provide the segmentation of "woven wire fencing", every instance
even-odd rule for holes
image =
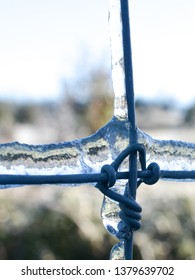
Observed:
[[[102,219],[106,229],[120,240],[112,250],[111,258],[117,259],[132,258],[133,231],[140,229],[141,207],[136,201],[136,190],[142,188],[141,183],[149,185],[157,183],[159,179],[190,180],[194,179],[193,162],[194,145],[189,143],[174,141],[167,141],[155,140],[141,131],[137,130],[134,107],[133,79],[131,65],[131,51],[129,34],[128,1],[110,1],[110,11],[112,54],[114,60],[121,59],[114,51],[115,43],[124,51],[119,54],[123,56],[124,64],[113,63],[113,79],[115,94],[115,109],[114,116],[110,122],[90,137],[81,139],[75,141],[57,144],[35,146],[16,143],[1,144],[1,158],[3,173],[0,177],[2,188],[16,187],[22,185],[31,184],[74,184],[95,183],[97,188],[105,195],[102,207]],[[123,31],[120,35],[123,40],[116,42],[113,35],[117,30],[112,30],[112,20],[116,21],[116,15],[120,13],[121,9],[123,21],[117,23],[123,26]],[[151,242],[146,245],[141,254],[147,258],[147,250],[153,251]],[[169,250],[165,231],[163,241],[162,250]],[[138,236],[140,244],[146,240],[148,236]],[[156,224],[156,228],[165,227],[162,221]],[[178,229],[179,225],[174,221],[173,228]],[[125,79],[121,83],[117,80],[120,76]],[[173,207],[177,209],[176,205],[171,204],[170,211]],[[151,226],[149,220],[145,225]],[[8,169],[10,174],[5,173]],[[119,91],[116,84],[119,84]],[[158,212],[163,210],[159,208]],[[70,229],[70,238],[72,233]]]

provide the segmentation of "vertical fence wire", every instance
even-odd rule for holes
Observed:
[[[131,145],[137,144],[137,134],[135,116],[134,88],[133,83],[133,78],[132,55],[131,47],[130,30],[130,26],[129,11],[128,0],[120,0],[121,10],[122,29],[123,47],[124,66],[125,78],[125,86],[127,103],[128,113],[128,118],[130,125],[130,131],[129,140]],[[129,158],[129,182],[128,180],[129,187],[128,191],[130,196],[134,199],[136,198],[137,180],[137,154],[135,151]],[[125,259],[132,259],[133,251],[133,232],[132,232],[129,239],[128,237],[125,241]]]

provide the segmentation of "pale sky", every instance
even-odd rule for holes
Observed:
[[[58,98],[62,92],[62,81],[78,74],[75,66],[80,65],[79,70],[88,65],[99,64],[103,60],[106,67],[110,70],[110,51],[108,27],[108,0],[99,0],[95,1],[87,0],[0,0],[0,98],[40,100]],[[135,96],[149,98],[166,98],[188,104],[195,101],[195,81],[194,77],[195,57],[195,0],[130,0],[132,45],[134,77]]]

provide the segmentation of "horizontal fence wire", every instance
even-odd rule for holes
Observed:
[[[107,182],[108,178],[107,173],[95,173],[93,174],[78,174],[56,175],[10,175],[4,174],[6,175],[0,175],[0,185],[29,185],[50,184],[80,184],[97,183],[101,182],[103,183]],[[176,180],[180,181],[185,180],[195,180],[195,170],[189,171],[174,171],[160,170],[160,178],[166,180]],[[142,180],[152,177],[152,171],[148,170],[147,170],[137,172],[137,177]],[[127,180],[129,177],[129,171],[123,172],[116,172],[116,180],[123,180],[121,179]]]

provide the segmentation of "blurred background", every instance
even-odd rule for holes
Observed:
[[[107,26],[108,2],[101,0],[95,4],[91,1],[83,0],[81,6],[81,1],[48,1],[0,0],[0,33],[2,41],[0,47],[0,143],[15,141],[32,144],[42,144],[73,140],[91,134],[111,119],[113,112],[113,92],[111,79],[109,35]],[[192,31],[195,24],[193,13],[195,9],[193,1],[188,0],[184,3],[161,1],[150,0],[133,3],[131,11],[132,17],[132,31],[137,123],[138,127],[156,139],[174,139],[195,142],[195,109],[194,94],[195,90],[193,73],[194,61],[194,40]],[[0,190],[0,259],[109,259],[110,248],[118,241],[108,234],[101,223],[100,212],[103,196],[91,186],[81,186],[76,188],[55,186],[28,186],[23,188]],[[161,181],[154,186],[141,185],[136,198],[143,208],[142,228],[135,234],[135,242],[134,259],[195,259],[195,207],[194,203],[195,191],[195,183],[185,183],[170,181]]]

